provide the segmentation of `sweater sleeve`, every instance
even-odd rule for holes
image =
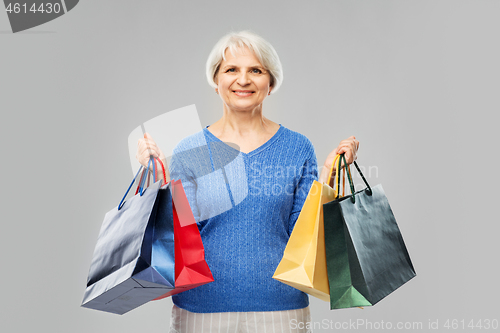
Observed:
[[[303,205],[307,197],[309,191],[314,181],[318,179],[318,171],[316,155],[313,148],[311,143],[311,152],[308,159],[307,158],[302,167],[302,172],[297,186],[295,189],[292,210],[290,216],[288,226],[289,224],[289,236],[292,232],[299,215]]]

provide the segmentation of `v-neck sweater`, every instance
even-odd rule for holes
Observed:
[[[206,128],[201,131],[182,140],[175,148],[170,168],[172,179],[181,180],[192,211],[199,228],[205,251],[205,257],[215,281],[172,296],[174,304],[188,311],[202,313],[221,312],[275,311],[305,308],[310,303],[305,293],[271,278],[281,259],[290,235],[312,184],[318,177],[317,161],[313,145],[305,136],[281,126],[278,130],[266,143],[248,153],[239,152],[234,146],[222,142]]]

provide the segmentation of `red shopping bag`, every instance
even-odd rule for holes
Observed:
[[[162,299],[202,285],[214,281],[212,274],[205,260],[204,248],[198,227],[196,223],[180,180],[175,181],[171,180],[171,186],[173,205],[174,237],[175,261],[175,288],[167,293],[153,300]]]

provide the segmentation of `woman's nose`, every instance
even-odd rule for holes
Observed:
[[[249,76],[247,72],[242,72],[238,77],[237,81],[239,85],[243,86],[249,84],[250,78],[249,80]]]

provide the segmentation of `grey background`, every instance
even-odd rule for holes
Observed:
[[[3,332],[167,332],[171,300],[149,303],[121,317],[79,307],[95,242],[104,214],[118,203],[131,178],[127,141],[129,133],[143,122],[171,110],[196,103],[202,125],[211,124],[221,116],[221,102],[205,80],[204,65],[212,45],[229,30],[250,29],[268,39],[278,51],[284,67],[284,83],[279,92],[265,100],[265,116],[307,136],[315,146],[319,162],[343,139],[354,134],[360,141],[358,164],[372,168],[368,178],[372,184],[383,183],[419,276],[372,308],[329,311],[327,303],[311,298],[312,321],[346,322],[362,318],[374,322],[422,322],[426,332],[429,321],[439,320],[440,332],[446,320],[500,319],[496,305],[499,298],[498,275],[498,128],[500,60],[500,1],[303,1],[199,2],[114,0],[110,1],[82,1],[67,15],[23,33],[11,34],[6,12],[0,13],[0,95],[3,190],[1,196],[1,278],[2,290],[0,320]]]

